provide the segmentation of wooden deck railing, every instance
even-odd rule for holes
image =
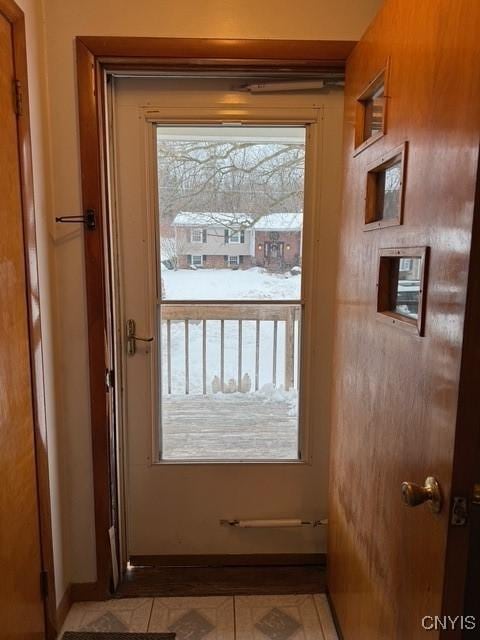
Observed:
[[[161,310],[162,332],[166,331],[166,390],[167,394],[172,394],[172,323],[184,323],[184,393],[188,395],[190,391],[190,371],[191,367],[190,344],[190,324],[201,322],[202,348],[202,393],[206,396],[208,387],[207,382],[207,322],[220,321],[220,356],[219,369],[220,390],[224,392],[226,387],[225,374],[225,322],[234,320],[238,323],[237,382],[238,389],[241,388],[244,371],[243,360],[244,321],[255,321],[255,355],[254,374],[252,382],[253,389],[257,391],[260,387],[260,360],[261,326],[262,322],[273,322],[272,361],[272,376],[271,383],[275,386],[282,384],[286,390],[293,388],[295,383],[295,364],[297,360],[299,336],[298,323],[300,316],[300,306],[291,304],[273,304],[261,304],[238,305],[193,304],[189,305],[179,304],[163,304]],[[277,371],[279,350],[283,348],[279,343],[279,323],[284,323],[284,372]]]

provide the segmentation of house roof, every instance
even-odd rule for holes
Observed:
[[[254,219],[253,215],[242,213],[210,212],[182,212],[176,215],[172,223],[173,226],[189,226],[212,227],[225,226],[229,227],[234,226],[250,226]],[[299,231],[302,227],[303,213],[272,213],[262,216],[253,226],[254,229],[260,231]]]
[[[175,226],[196,226],[207,227],[230,226],[246,226],[251,225],[253,221],[253,217],[247,214],[241,213],[211,212],[182,212],[176,215],[172,223]]]
[[[300,231],[302,227],[303,213],[273,213],[265,215],[256,222],[254,226],[255,230],[262,231]]]

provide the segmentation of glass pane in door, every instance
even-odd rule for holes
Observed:
[[[157,126],[157,149],[159,212],[159,272],[162,292],[158,311],[160,340],[159,447],[159,460],[298,460],[299,337],[301,332],[302,242],[305,161],[305,127],[217,126]]]

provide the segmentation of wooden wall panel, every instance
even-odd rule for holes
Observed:
[[[476,0],[387,0],[374,22],[348,59],[346,86],[344,197],[337,300],[329,546],[329,592],[346,640],[407,639],[422,638],[421,616],[441,614],[447,552],[449,502],[453,467],[462,344],[479,147],[480,76],[479,71],[480,3]],[[415,336],[378,322],[375,313],[379,248],[431,246],[430,271],[426,305],[425,338]],[[409,148],[403,225],[364,233],[363,226],[366,173],[368,164],[408,140]],[[355,99],[390,58],[387,129],[386,135],[353,158]],[[439,477],[447,503],[441,515],[434,517],[426,506],[410,509],[401,504],[400,484],[406,479],[421,483],[430,473]],[[454,532],[457,545],[467,546],[468,527]],[[457,567],[457,579],[465,567],[465,562]]]

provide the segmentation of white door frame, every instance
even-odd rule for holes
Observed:
[[[311,335],[314,328],[313,318],[316,304],[314,298],[316,266],[314,247],[318,240],[321,217],[318,213],[320,194],[318,175],[320,150],[323,131],[324,109],[321,105],[309,109],[275,108],[259,108],[247,109],[242,105],[236,108],[232,105],[221,105],[210,108],[190,108],[180,107],[158,108],[146,107],[139,109],[139,135],[143,136],[145,148],[144,165],[146,222],[151,240],[146,252],[150,262],[155,261],[158,227],[155,223],[158,205],[157,196],[155,125],[241,123],[252,125],[297,125],[306,126],[307,137],[305,171],[305,227],[312,232],[304,234],[303,251],[303,263],[308,266],[304,271],[301,300],[296,302],[302,306],[301,384],[300,389],[299,435],[302,454],[301,459],[293,462],[273,461],[268,464],[311,464],[311,436],[312,412],[307,399],[313,397],[312,377],[309,373],[314,355],[312,350],[305,348],[305,336]],[[122,383],[117,390],[117,406],[122,410],[118,412],[119,492],[122,566],[126,565],[127,554],[126,521],[128,516],[125,496],[126,476],[126,441],[124,380],[125,376],[125,342],[123,328],[126,320],[123,310],[121,272],[119,265],[118,223],[114,195],[112,202],[110,222],[113,272],[116,285],[113,292],[115,300],[115,335],[117,359],[117,372]],[[152,390],[156,388],[157,378],[157,350],[152,350],[151,357],[150,396],[152,403],[150,410],[151,426],[158,410]],[[158,285],[148,269],[150,295],[157,295]],[[157,429],[152,429],[152,450],[157,451]],[[150,326],[141,328],[152,332],[156,326],[155,318],[150,317]],[[115,171],[111,171],[112,194],[117,194],[115,182]],[[204,461],[187,464],[226,464],[221,462]],[[112,167],[115,167],[114,140],[111,151]],[[156,462],[152,464],[185,464],[181,462]],[[245,464],[240,460],[227,462],[227,464]],[[248,464],[265,464],[265,462],[249,461]]]

